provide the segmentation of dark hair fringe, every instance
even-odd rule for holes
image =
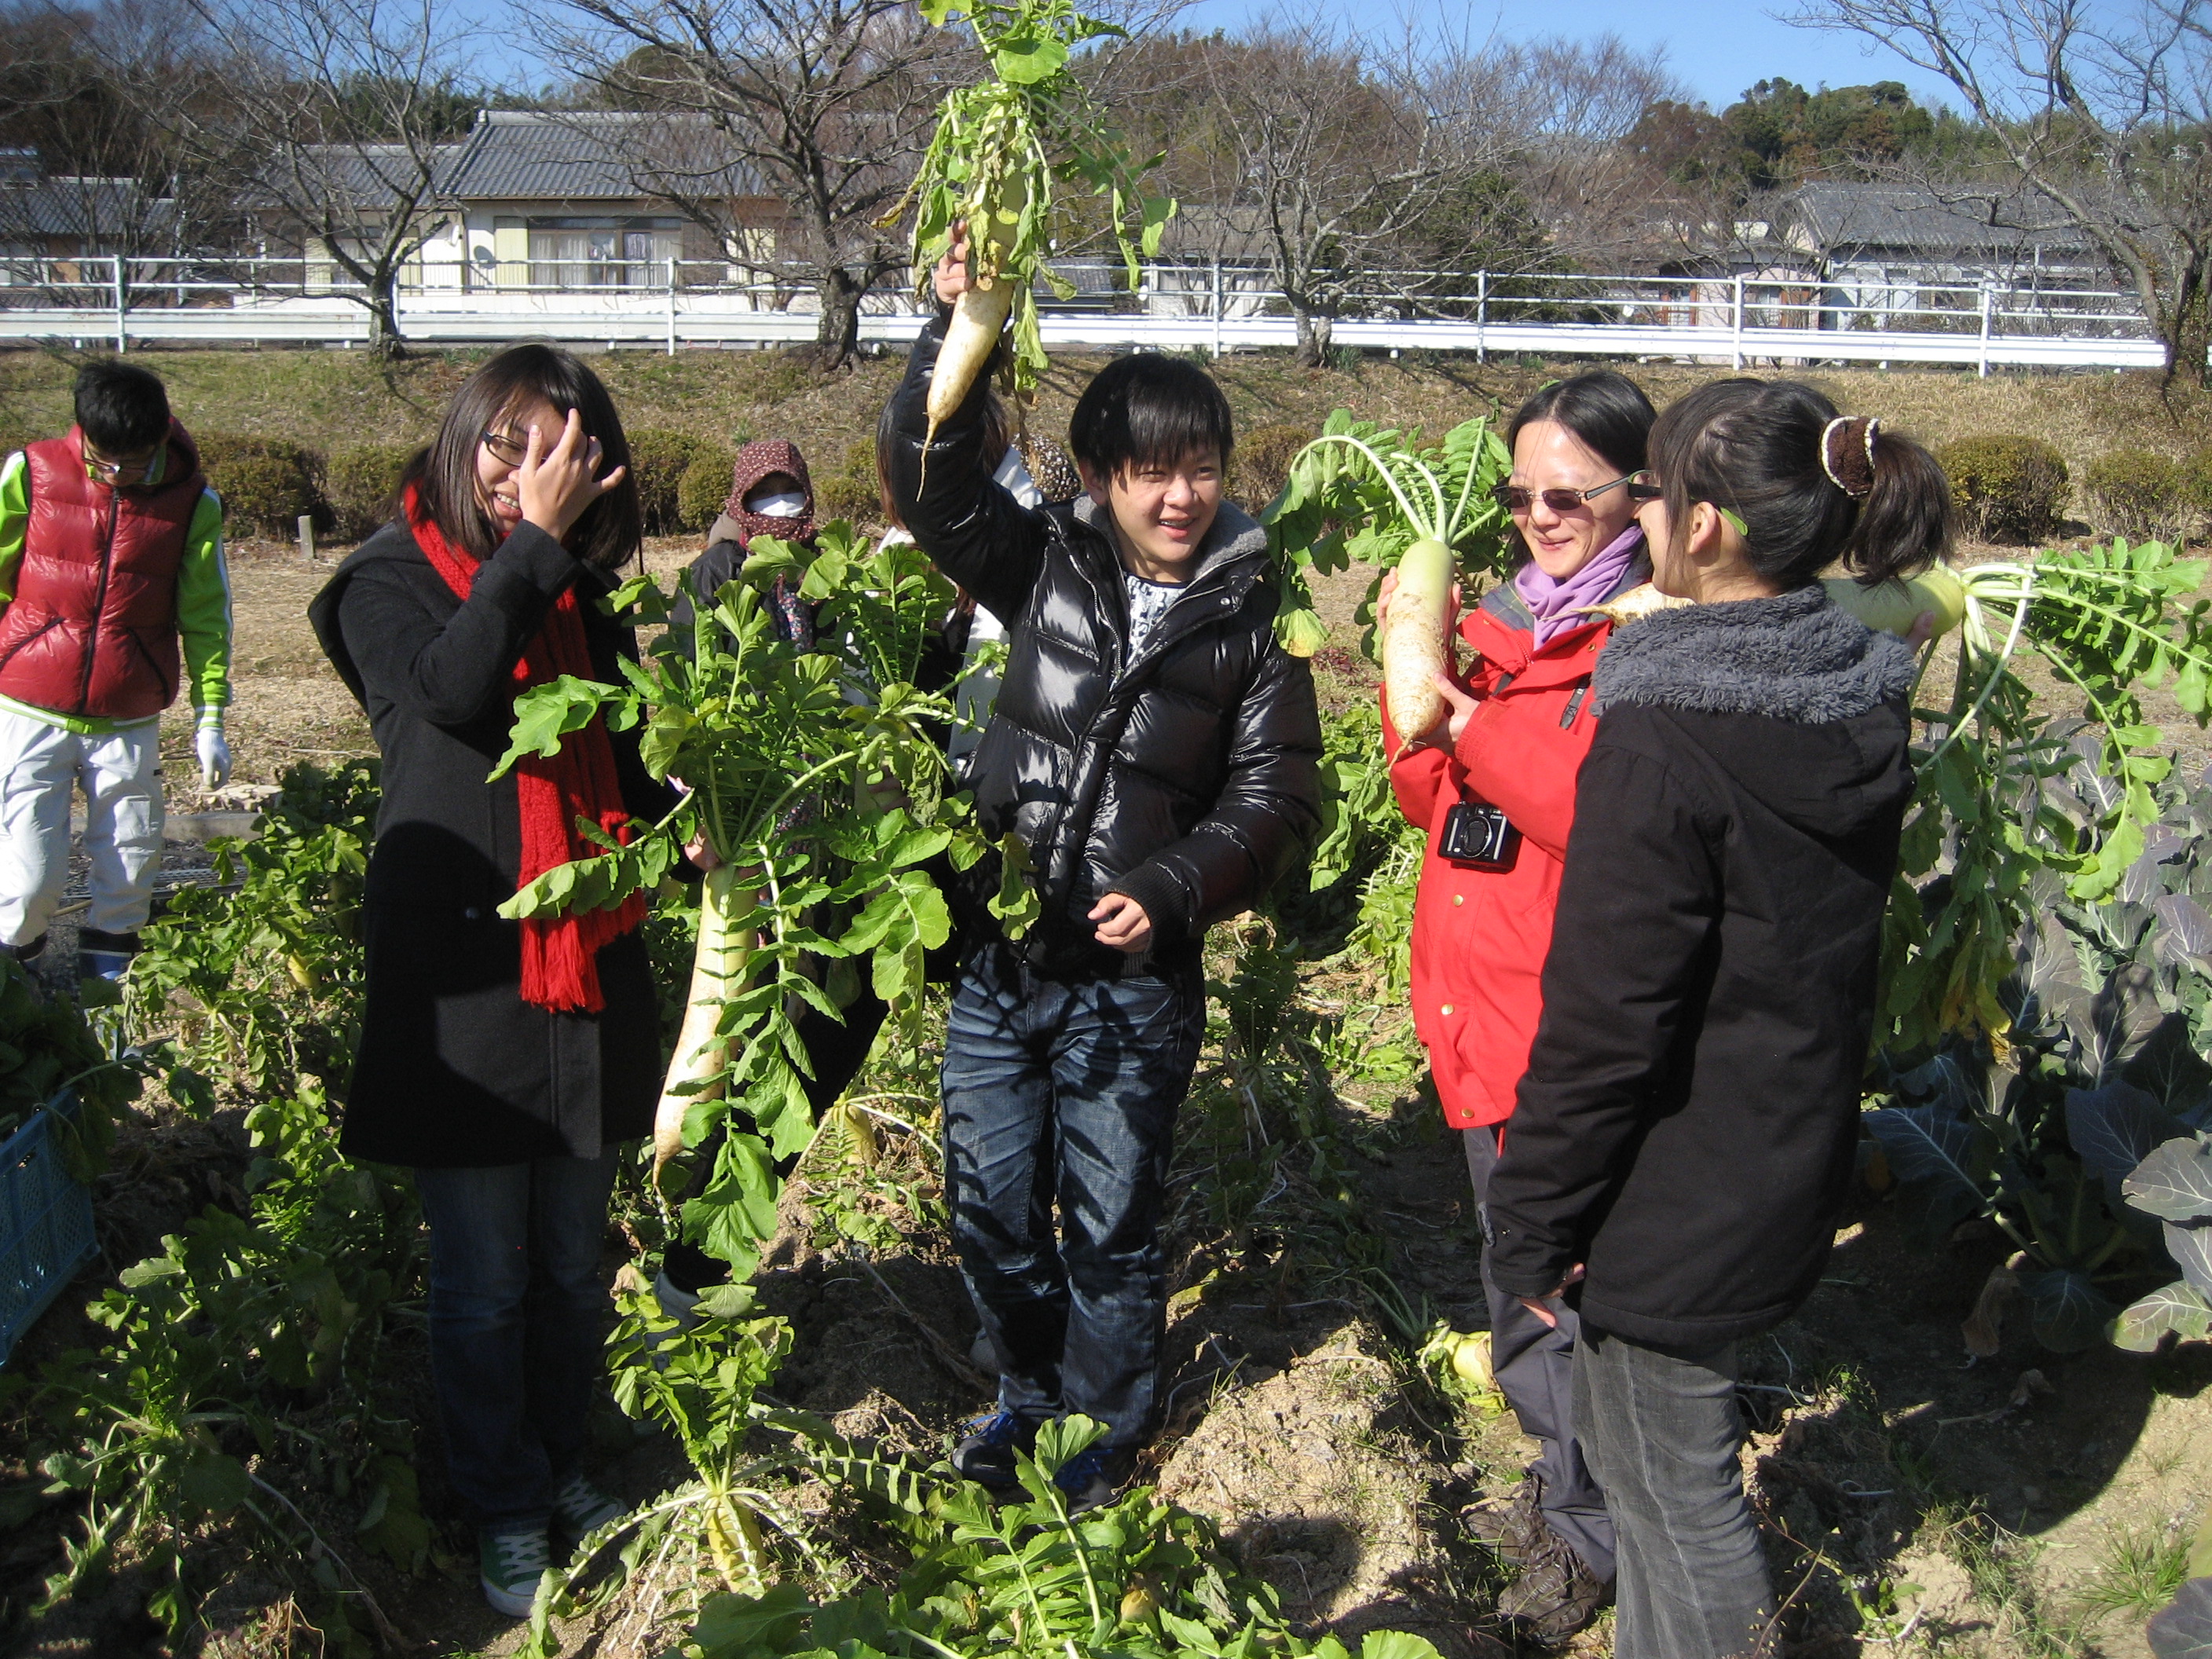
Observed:
[[[73,391],[74,418],[83,437],[110,455],[149,447],[167,438],[173,420],[164,384],[157,374],[142,367],[110,358],[84,363],[76,376]]]
[[[1686,534],[1692,507],[1701,500],[1735,514],[1744,525],[1747,562],[1763,579],[1784,592],[1807,585],[1835,562],[1867,585],[1915,574],[1948,556],[1954,513],[1948,479],[1925,447],[1884,426],[1875,440],[1871,489],[1856,499],[1832,480],[1823,465],[1823,437],[1838,412],[1827,398],[1802,382],[1735,378],[1715,381],[1686,394],[1661,414],[1650,435],[1650,464],[1660,478],[1668,520],[1677,538]]]
[[[483,433],[521,405],[541,398],[563,417],[572,410],[580,414],[584,434],[600,441],[603,473],[618,465],[626,469],[623,480],[586,508],[563,541],[576,557],[600,569],[613,569],[640,552],[642,538],[641,516],[630,449],[612,400],[597,375],[575,355],[554,345],[532,342],[509,347],[484,362],[457,392],[431,444],[410,461],[402,479],[402,497],[410,484],[416,486],[421,507],[448,541],[482,562],[494,554],[503,537],[478,495],[477,453]]]
[[[1648,460],[1648,437],[1657,415],[1647,395],[1627,377],[1611,370],[1593,370],[1546,385],[1524,400],[1514,414],[1504,434],[1509,453],[1525,426],[1547,421],[1561,425],[1624,476],[1644,470]]]
[[[1157,353],[1139,352],[1117,358],[1099,373],[1080,397],[1069,422],[1069,447],[1079,462],[1110,479],[1134,468],[1172,465],[1211,451],[1225,471],[1234,449],[1233,418],[1227,399],[1212,377],[1193,362]]]

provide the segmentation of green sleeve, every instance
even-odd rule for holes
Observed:
[[[29,506],[29,486],[27,458],[21,450],[9,454],[0,466],[0,614],[3,614],[15,596],[15,586],[25,545]]]
[[[215,491],[205,490],[191,522],[177,586],[177,617],[185,663],[188,697],[203,718],[218,723],[231,698],[229,675],[232,640],[232,602],[222,543],[222,506]]]

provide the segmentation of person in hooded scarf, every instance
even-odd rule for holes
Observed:
[[[816,533],[814,496],[806,460],[796,445],[785,439],[750,441],[740,449],[734,461],[732,491],[708,533],[707,550],[685,570],[671,618],[675,626],[690,628],[696,600],[710,597],[738,575],[754,536],[767,535],[795,544],[811,544]],[[813,610],[779,580],[772,593],[779,629],[786,641],[802,650],[812,648]]]

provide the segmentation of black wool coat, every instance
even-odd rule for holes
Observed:
[[[902,516],[924,552],[1009,629],[1009,658],[993,716],[968,773],[982,828],[994,837],[1018,834],[1042,883],[1043,916],[1022,948],[1041,972],[1114,974],[1175,967],[1196,960],[1206,927],[1249,908],[1296,859],[1320,823],[1322,736],[1310,666],[1275,642],[1276,593],[1263,529],[1232,504],[1223,502],[1192,577],[1135,653],[1127,648],[1127,592],[1109,527],[1090,499],[1030,510],[994,481],[983,450],[984,380],[940,428],[923,477],[927,398],[948,311],[925,325],[893,401],[886,473]],[[1085,913],[1108,891],[1134,896],[1152,920],[1155,943],[1146,957],[1132,959],[1097,945]],[[969,875],[994,881],[996,860],[985,860]],[[984,926],[972,901],[962,915],[969,930]]]
[[[1485,1206],[1492,1278],[1510,1294],[1544,1296],[1586,1262],[1578,1309],[1589,1325],[1647,1346],[1705,1351],[1771,1328],[1795,1310],[1820,1279],[1850,1173],[1875,1003],[1881,927],[1911,786],[1904,699],[1914,670],[1911,650],[1838,611],[1818,585],[1773,598],[1666,611],[1615,630],[1594,677],[1604,717],[1582,772],[1543,988],[1543,1016]]]
[[[486,781],[508,742],[516,691],[510,672],[562,591],[577,583],[594,678],[619,682],[617,656],[635,653],[632,635],[591,602],[611,586],[548,534],[524,523],[480,569],[466,604],[457,598],[401,526],[386,526],[347,558],[308,611],[324,652],[368,714],[383,761],[383,794],[362,908],[368,988],[362,1031],[343,1121],[341,1147],[349,1157],[419,1167],[489,1167],[555,1156],[588,1157],[650,1130],[660,1069],[657,1000],[642,941],[634,932],[603,946],[597,961],[606,1006],[601,1013],[550,1012],[520,998],[520,926],[495,914],[517,889],[522,842],[515,776]],[[641,818],[661,817],[674,799],[642,769],[635,733],[610,733],[625,803]]]

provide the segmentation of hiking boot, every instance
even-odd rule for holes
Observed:
[[[1538,1505],[1540,1490],[1534,1474],[1525,1474],[1520,1486],[1507,1496],[1486,1498],[1461,1510],[1461,1518],[1466,1534],[1500,1559],[1516,1566],[1527,1566],[1546,1530]]]
[[[1135,1455],[1095,1443],[1069,1460],[1054,1475],[1054,1483],[1069,1497],[1069,1515],[1079,1515],[1112,1503],[1134,1472]]]
[[[580,1473],[575,1473],[562,1483],[552,1497],[553,1526],[567,1540],[580,1540],[628,1513],[627,1506],[599,1487]]]
[[[1609,1597],[1609,1589],[1598,1581],[1572,1547],[1546,1529],[1531,1550],[1523,1572],[1499,1597],[1498,1610],[1520,1636],[1545,1647],[1559,1647],[1591,1622]]]
[[[1027,1424],[1015,1413],[1002,1408],[968,1423],[967,1432],[951,1455],[951,1468],[962,1476],[1000,1493],[1018,1492],[1022,1486],[1015,1453],[1033,1451],[1036,1431],[1035,1424]]]
[[[530,1615],[542,1577],[552,1566],[548,1529],[543,1525],[524,1528],[479,1528],[480,1587],[487,1601],[496,1611],[514,1619]]]

